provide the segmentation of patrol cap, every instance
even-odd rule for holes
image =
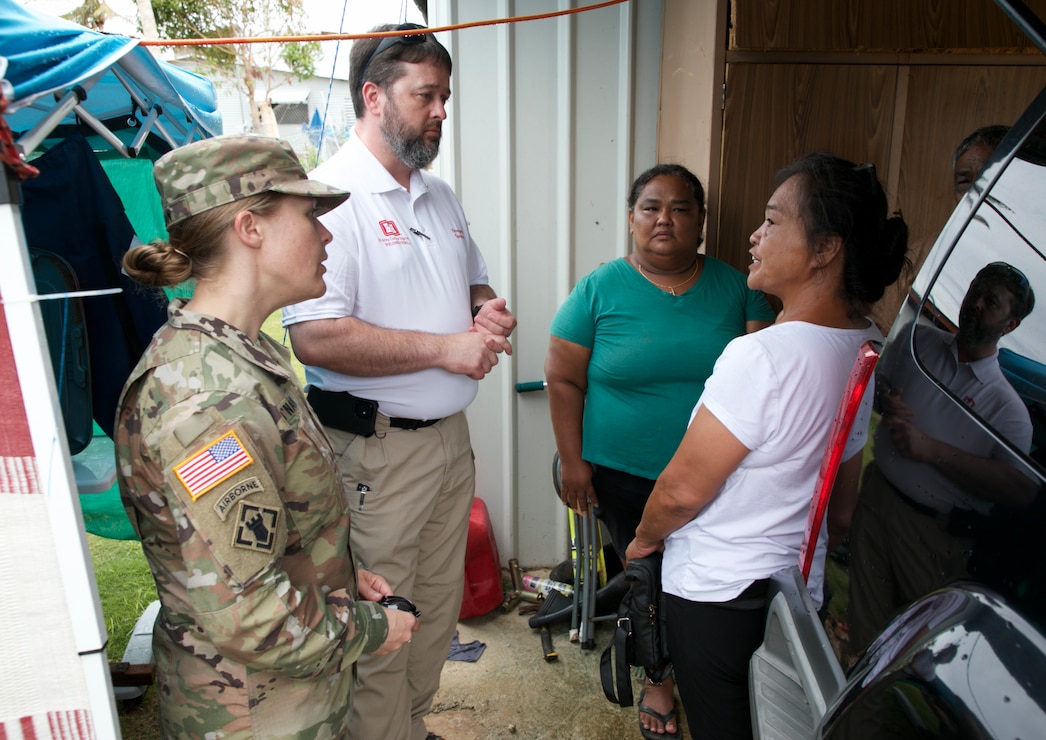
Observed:
[[[166,225],[170,227],[190,216],[255,195],[269,191],[285,194],[317,198],[320,212],[324,213],[338,206],[349,197],[349,193],[309,179],[292,148],[287,142],[274,138],[255,135],[226,135],[194,142],[174,149],[157,160],[153,170],[154,180],[161,197]]]

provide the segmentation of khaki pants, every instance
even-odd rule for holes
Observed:
[[[903,500],[873,461],[865,471],[850,533],[849,598],[849,635],[852,650],[863,650],[900,610],[916,599],[967,574],[967,563],[974,542],[973,538],[956,536],[943,531],[935,518],[918,512]]]
[[[358,682],[353,691],[348,735],[356,740],[424,740],[427,733],[423,719],[429,711],[451,643],[462,600],[464,559],[469,517],[474,494],[474,462],[465,413],[454,414],[432,426],[414,430],[389,428],[387,417],[379,415],[374,436],[366,438],[327,428],[335,449],[352,516],[351,545],[359,565],[386,578],[395,594],[410,598],[421,612],[420,628],[401,650],[386,656],[363,655],[358,662]]]

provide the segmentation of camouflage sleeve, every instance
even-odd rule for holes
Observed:
[[[256,401],[226,393],[200,395],[166,409],[152,434],[164,472],[164,492],[178,530],[178,548],[172,548],[171,577],[184,580],[185,598],[193,620],[223,656],[255,669],[276,671],[300,678],[334,673],[351,665],[363,652],[372,652],[385,641],[388,625],[383,609],[374,603],[354,599],[355,575],[348,554],[348,513],[341,506],[340,482],[331,462],[308,440],[292,446],[284,445],[288,430],[280,428],[269,410]]]

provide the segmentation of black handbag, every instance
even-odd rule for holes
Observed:
[[[661,584],[662,553],[656,552],[648,556],[630,561],[625,569],[625,579],[631,585],[622,599],[618,610],[617,627],[611,642],[602,654],[600,662],[600,675],[603,691],[608,700],[623,707],[632,707],[633,701],[630,666],[642,666],[652,681],[660,683],[671,673],[671,666],[665,637],[663,599]]]

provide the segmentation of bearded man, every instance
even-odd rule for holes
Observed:
[[[487,270],[459,202],[449,185],[426,170],[438,153],[450,90],[451,58],[446,49],[419,25],[379,26],[373,31],[401,31],[399,35],[359,40],[352,45],[350,81],[357,121],[350,137],[338,153],[315,170],[311,176],[352,192],[351,199],[322,219],[333,235],[325,265],[326,295],[284,309],[283,319],[298,358],[305,364],[309,400],[333,441],[352,515],[350,544],[357,560],[386,579],[395,594],[412,600],[420,614],[420,628],[398,654],[360,662],[348,732],[356,740],[422,740],[435,737],[424,726],[453,635],[462,598],[464,559],[475,472],[465,409],[477,395],[477,383],[497,364],[499,353],[512,353],[508,338],[517,322],[488,284]]]

